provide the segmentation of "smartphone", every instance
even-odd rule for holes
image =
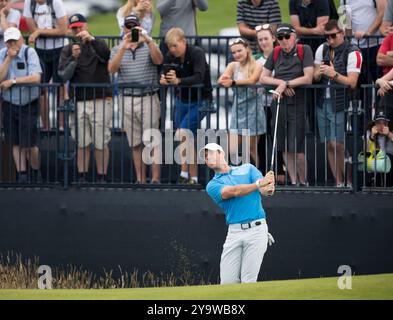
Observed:
[[[139,30],[135,28],[134,27],[131,31],[131,42],[139,42]]]
[[[326,65],[330,65],[330,59],[329,59],[325,57],[322,61],[322,64]]]
[[[175,70],[174,66],[171,64],[163,64],[162,69],[163,74],[167,74],[169,71],[174,70]]]

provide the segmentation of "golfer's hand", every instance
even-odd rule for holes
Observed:
[[[267,172],[264,179],[266,179],[267,180],[269,184],[275,184],[275,175],[274,171],[270,171],[268,172]]]
[[[264,196],[271,196],[273,195],[275,191],[275,187],[274,183],[269,183],[268,185],[260,187],[259,189],[261,194]]]
[[[275,239],[273,237],[270,233],[267,233],[268,243],[269,246],[273,246],[271,245],[275,243]]]

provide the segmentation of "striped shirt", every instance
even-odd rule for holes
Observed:
[[[118,73],[118,84],[126,84],[130,87],[134,86],[139,87],[143,86],[147,88],[139,89],[120,89],[120,94],[129,95],[136,95],[153,91],[153,88],[158,86],[158,73],[157,66],[152,61],[149,48],[146,44],[142,44],[133,51],[129,50],[126,50],[123,56]],[[110,59],[113,59],[121,46],[121,43],[119,46],[112,48]]]
[[[277,24],[281,23],[281,14],[279,5],[277,0],[262,0],[260,6],[254,6],[250,0],[239,0],[237,7],[237,24],[243,23],[247,25],[249,28],[254,29],[258,25],[266,23]],[[256,38],[252,37],[253,38],[247,38],[253,51],[256,52],[257,45]]]

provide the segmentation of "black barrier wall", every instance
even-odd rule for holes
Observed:
[[[0,254],[13,250],[27,257],[40,256],[40,263],[52,266],[72,264],[99,273],[105,270],[117,270],[119,265],[123,270],[144,272],[149,270],[155,273],[178,273],[187,268],[201,278],[214,283],[218,282],[220,253],[226,234],[224,217],[219,209],[210,199],[204,191],[190,190],[109,189],[71,189],[66,192],[52,189],[20,190],[5,189],[0,191]],[[290,279],[337,275],[339,265],[350,265],[356,274],[393,273],[393,219],[392,196],[387,194],[291,193],[279,193],[263,202],[267,212],[269,229],[277,242],[266,252],[259,280]]]

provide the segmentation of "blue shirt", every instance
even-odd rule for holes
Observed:
[[[257,190],[245,196],[239,197],[234,197],[224,200],[221,195],[222,189],[226,186],[233,186],[241,184],[251,184],[263,177],[262,173],[254,166],[250,164],[243,164],[242,166],[236,167],[231,167],[231,170],[227,173],[216,173],[212,180],[207,185],[206,190],[209,195],[225,212],[227,224],[245,223],[259,219],[264,219],[266,215],[262,205],[260,192]]]
[[[28,62],[25,61],[25,51],[29,46],[23,45],[20,50],[17,56],[13,58],[9,66],[8,72],[5,80],[10,80],[15,78],[24,77],[30,75],[37,74],[41,74],[42,71],[40,63],[39,58],[34,48],[29,48],[28,55]],[[39,87],[29,86],[31,87],[19,86],[12,86],[10,89],[3,91],[3,99],[15,105],[25,105],[39,97]],[[3,63],[7,55],[8,49],[4,48],[0,50],[0,64]],[[17,67],[19,62],[19,68]]]

